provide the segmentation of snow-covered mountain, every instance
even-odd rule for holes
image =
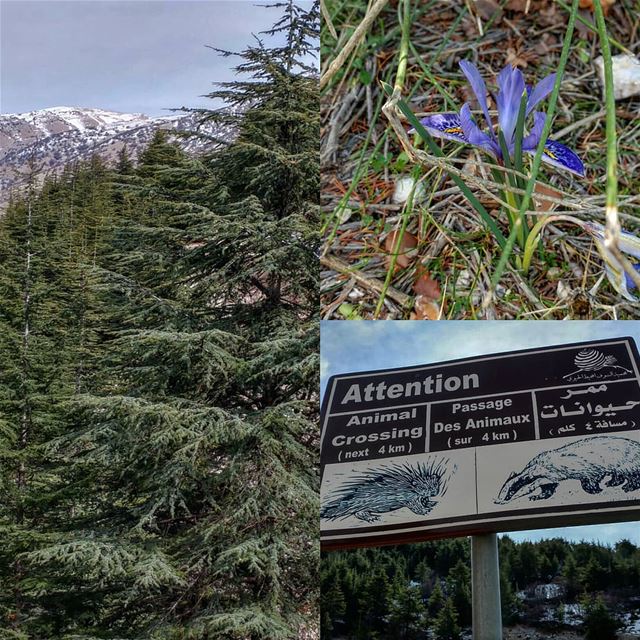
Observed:
[[[191,114],[152,118],[143,114],[122,113],[100,109],[68,107],[55,107],[19,114],[0,114],[0,202],[6,200],[11,189],[23,183],[27,167],[33,162],[43,173],[56,172],[70,162],[89,158],[94,153],[112,162],[125,144],[131,156],[136,157],[149,142],[157,128],[178,131],[194,131],[197,127],[197,117]],[[189,153],[202,149],[207,143],[200,139],[175,138]],[[220,139],[229,140],[233,134],[230,130],[218,129],[212,126],[205,132]]]

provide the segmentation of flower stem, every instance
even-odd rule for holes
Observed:
[[[617,180],[617,142],[615,101],[613,81],[612,59],[604,17],[600,0],[594,0],[594,10],[603,59],[605,89],[607,164],[606,189],[606,224],[604,242],[605,248],[611,252],[619,264],[620,268],[629,276],[636,286],[640,288],[640,276],[619,248],[619,241],[621,232],[617,204],[618,187]]]
[[[607,173],[606,182],[606,208],[617,208],[617,163],[615,102],[613,84],[612,59],[600,0],[593,0],[596,22],[602,51],[604,74],[606,118]]]
[[[402,30],[398,61],[398,67],[394,86],[394,90],[402,92],[404,84],[407,69],[409,45],[410,39],[411,21],[410,0],[402,0],[402,2],[398,7],[398,11],[402,16],[401,26]]]
[[[542,159],[546,140],[550,132],[552,119],[556,106],[561,83],[569,54],[572,37],[579,5],[579,0],[573,0],[571,11],[564,39],[554,87],[550,97],[546,120],[533,162],[531,172],[518,214],[518,218],[508,238],[495,271],[492,277],[490,289],[483,303],[483,307],[487,308],[491,302],[493,292],[503,273],[509,259],[518,235],[520,226],[525,224],[525,213],[529,205]]]
[[[520,247],[524,247],[526,237],[524,231],[526,225],[518,224],[518,212],[521,204],[519,196],[514,193],[513,189],[518,188],[517,180],[517,176],[510,172],[513,168],[505,138],[501,130],[498,133],[499,142],[502,152],[504,165],[508,171],[504,171],[504,181],[503,179],[505,201],[513,208],[509,211],[510,229],[517,227],[518,231],[517,239]]]

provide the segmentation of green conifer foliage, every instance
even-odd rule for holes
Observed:
[[[336,622],[342,619],[346,611],[346,605],[345,598],[339,583],[337,581],[330,583],[323,585],[321,601],[321,634],[323,638],[330,638],[334,629]]]
[[[272,32],[285,37],[290,46],[267,48],[262,42],[238,54],[222,52],[225,56],[237,56],[242,61],[235,67],[241,79],[222,84],[208,97],[226,101],[230,108],[212,111],[198,110],[203,119],[223,122],[237,129],[236,141],[209,159],[209,166],[219,185],[217,196],[230,204],[226,208],[212,207],[209,201],[202,202],[218,213],[203,223],[202,233],[206,240],[200,251],[193,252],[194,268],[216,276],[201,280],[202,295],[210,296],[213,291],[224,295],[223,311],[245,312],[247,299],[257,299],[265,304],[254,306],[261,314],[265,307],[276,309],[270,330],[286,321],[284,316],[277,317],[277,308],[284,308],[287,317],[307,318],[314,313],[316,302],[317,260],[313,251],[318,245],[319,145],[319,97],[317,75],[309,70],[309,53],[317,52],[318,14],[317,2],[306,12],[289,0],[282,4],[284,15]]]
[[[408,576],[430,575],[432,581],[427,602],[429,628],[435,632],[435,620],[443,609],[445,600],[450,599],[456,615],[457,625],[467,632],[471,623],[470,614],[464,624],[454,598],[467,612],[470,600],[469,585],[469,541],[464,539],[445,539],[430,542],[348,551],[335,551],[324,554],[321,565],[323,595],[328,585],[339,584],[345,596],[346,610],[336,621],[333,633],[335,637],[373,637],[391,638],[394,631],[390,628],[388,613],[382,621],[381,631],[374,627],[375,620],[368,615],[370,586],[382,568],[385,572],[396,593],[415,583]],[[554,624],[564,626],[561,619],[562,607],[567,611],[576,603],[582,604],[586,611],[594,606],[593,599],[584,594],[576,599],[581,590],[580,579],[583,574],[593,580],[607,567],[612,567],[595,591],[601,592],[604,603],[615,603],[615,613],[633,612],[640,560],[640,549],[626,539],[613,547],[591,542],[572,543],[561,538],[529,542],[517,542],[505,535],[499,538],[501,598],[503,623],[505,627],[520,624],[536,626],[540,621],[540,602],[528,595],[540,584],[537,572],[530,572],[530,582],[521,582],[518,590],[515,585],[516,578],[522,580],[523,570],[519,559],[528,556],[549,564],[551,580],[566,592],[551,603],[555,610]],[[594,628],[605,629],[594,633],[608,634],[606,626],[598,627],[603,618],[616,617],[612,608],[605,617],[601,610],[608,605],[598,605]],[[326,599],[325,612],[332,616],[331,601]]]
[[[129,175],[133,173],[134,168],[134,164],[130,157],[126,144],[120,150],[118,154],[118,159],[117,163],[116,168],[117,173],[121,175]]]
[[[318,79],[313,67],[319,25],[317,4],[306,10],[289,1],[278,5],[282,16],[259,44],[240,53],[238,81],[221,86],[211,97],[226,98],[229,110],[202,113],[203,118],[221,118],[235,127],[236,139],[201,158],[189,157],[160,129],[134,166],[125,147],[112,169],[97,158],[75,165],[14,201],[0,223],[0,353],[4,365],[0,373],[0,637],[36,640],[259,640],[298,639],[318,624],[318,540],[317,421],[318,414],[317,225],[319,178]],[[354,588],[343,575],[328,601],[336,614],[323,625],[330,626],[352,597]],[[387,583],[382,571],[370,582],[373,590]]]
[[[389,625],[387,629],[388,637],[404,640],[410,640],[418,638],[422,635],[427,626],[426,621],[426,608],[422,600],[420,587],[408,584],[402,580],[397,580],[392,587],[389,606]]]
[[[594,598],[590,597],[586,597],[583,603],[585,609],[584,628],[584,636],[586,640],[615,640],[618,636],[617,632],[621,625],[614,615],[608,609],[602,597],[599,596]]]
[[[438,640],[460,640],[461,636],[461,630],[457,622],[458,616],[455,607],[451,598],[448,598],[437,616],[434,627],[434,637]]]
[[[462,560],[458,560],[455,566],[449,572],[447,579],[447,590],[462,625],[469,625],[472,619],[471,600],[471,573],[469,565]]]
[[[445,601],[445,600],[440,581],[437,581],[429,597],[428,602],[428,611],[430,616],[433,617],[437,616],[441,609]]]
[[[60,231],[46,237],[48,256],[55,247],[58,289],[43,293],[56,343],[46,346],[51,358],[64,359],[58,393],[60,410],[36,442],[43,445],[34,466],[53,470],[43,495],[47,534],[42,541],[21,547],[30,576],[37,577],[32,606],[51,638],[186,639],[234,638],[256,640],[298,638],[317,612],[317,377],[317,261],[314,255],[318,193],[318,84],[306,65],[310,39],[317,30],[317,6],[306,13],[288,2],[277,26],[292,45],[270,49],[261,45],[243,52],[240,69],[259,81],[225,86],[224,92],[238,92],[237,141],[201,160],[189,158],[159,130],[133,171],[123,153],[114,173],[95,160],[85,169],[71,168],[62,179],[66,187],[50,210]],[[18,304],[6,348],[19,348],[22,308]],[[22,292],[18,271],[23,250],[6,285]],[[19,418],[25,400],[15,401],[8,383],[6,397]],[[19,439],[19,431],[8,427],[6,438]],[[11,455],[21,455],[19,446],[12,445]]]
[[[86,165],[72,168],[58,180],[46,179],[38,194],[33,183],[23,200],[15,199],[0,223],[0,355],[3,365],[0,371],[0,470],[3,499],[0,503],[0,522],[4,543],[0,552],[0,630],[6,634],[39,633],[52,638],[60,628],[52,611],[64,600],[66,595],[57,593],[59,586],[56,575],[31,571],[27,556],[61,536],[60,526],[68,514],[62,498],[67,489],[64,471],[56,468],[46,447],[67,428],[65,402],[82,389],[93,372],[85,365],[87,354],[95,344],[96,336],[92,329],[92,295],[87,286],[87,265],[95,255],[103,217],[110,215],[102,165],[95,159]],[[59,495],[54,499],[52,486],[59,488]],[[83,192],[80,206],[76,199],[79,191]]]

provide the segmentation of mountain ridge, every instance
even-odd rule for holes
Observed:
[[[96,153],[109,164],[114,162],[120,150],[125,146],[133,159],[137,158],[151,140],[156,129],[160,128],[177,133],[191,131],[197,131],[222,140],[231,140],[233,133],[230,127],[211,124],[201,125],[201,116],[191,113],[154,117],[141,113],[127,113],[92,107],[79,107],[57,106],[16,114],[0,114],[0,203],[6,203],[13,189],[20,189],[25,183],[28,167],[32,164],[40,168],[41,176],[58,172],[71,162],[86,160]],[[175,135],[176,142],[190,154],[215,146],[215,142],[197,137],[183,137]]]

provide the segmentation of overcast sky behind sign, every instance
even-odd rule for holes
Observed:
[[[483,321],[479,322],[465,321],[430,322],[408,321],[324,321],[322,325],[321,356],[321,388],[323,392],[329,377],[334,374],[425,364],[478,355],[605,338],[632,336],[640,347],[640,321],[603,322],[599,321]],[[612,545],[625,538],[640,546],[640,522],[573,527],[509,533],[514,540],[534,540],[561,536],[574,541],[595,540]]]
[[[237,51],[254,42],[252,35],[271,27],[281,15],[280,9],[259,7],[255,4],[273,4],[272,0],[0,0],[0,113],[17,113],[55,106],[95,107],[124,112],[142,112],[151,115],[170,115],[169,109],[184,106],[214,106],[210,100],[198,97],[212,90],[212,82],[233,79],[232,68],[239,59],[221,57],[204,45]],[[309,0],[300,0],[301,5],[310,5]]]

